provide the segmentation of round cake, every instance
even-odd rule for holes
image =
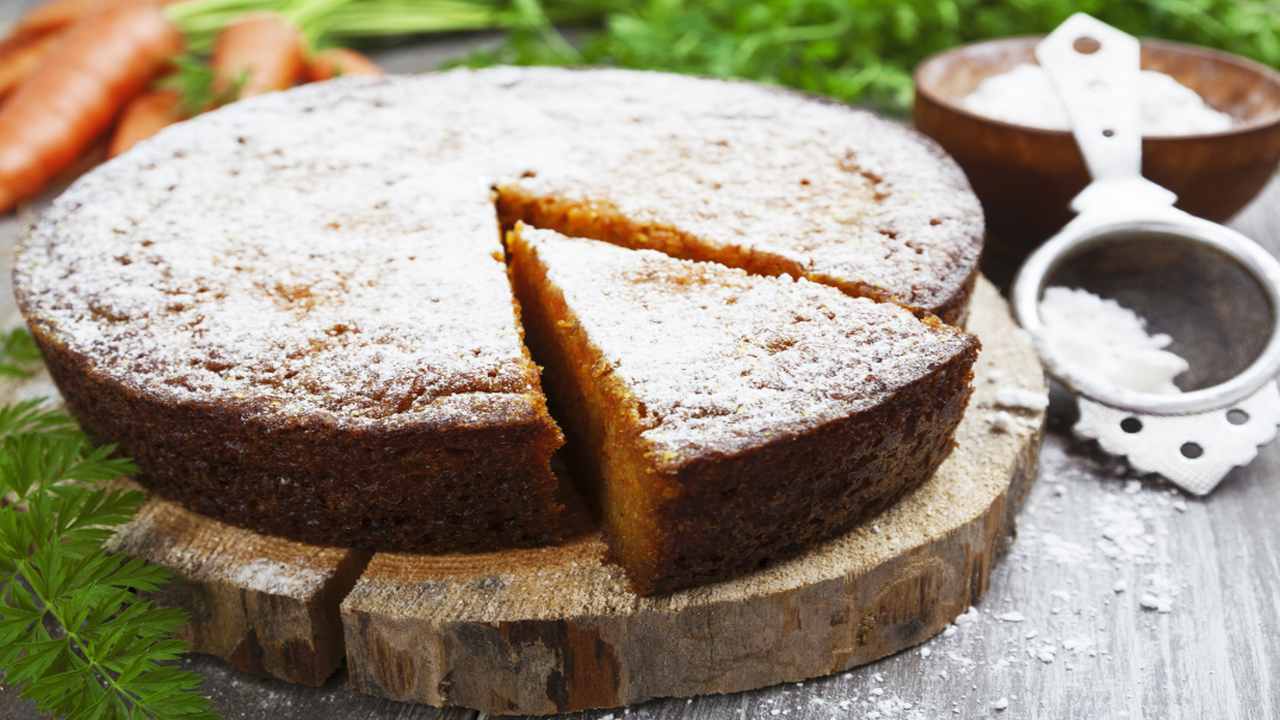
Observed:
[[[71,411],[94,437],[119,444],[138,463],[143,484],[214,518],[315,543],[397,550],[469,550],[553,542],[575,525],[551,458],[564,441],[548,410],[507,275],[501,232],[519,221],[571,235],[732,266],[757,275],[791,275],[959,325],[975,280],[983,228],[981,210],[958,167],[926,138],[867,113],[789,92],[750,84],[627,71],[499,68],[384,79],[349,78],[247,100],[176,126],[81,178],[40,217],[22,241],[13,276],[18,302]]]

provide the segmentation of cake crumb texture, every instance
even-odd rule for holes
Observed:
[[[680,260],[649,250],[637,251],[518,225],[510,240],[513,272],[534,353],[546,364],[545,381],[567,432],[578,481],[598,500],[611,548],[639,593],[652,594],[723,579],[791,555],[874,514],[927,479],[951,450],[951,437],[967,403],[978,341],[964,332],[916,316],[897,305],[856,298],[803,279],[755,276],[714,264]]]

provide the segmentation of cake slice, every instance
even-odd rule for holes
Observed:
[[[756,276],[715,264],[677,259],[649,250],[633,250],[518,224],[508,236],[509,264],[533,354],[545,366],[543,383],[568,437],[569,463],[579,483],[598,506],[612,552],[639,594],[657,594],[731,577],[794,554],[878,512],[929,477],[946,456],[970,394],[971,369],[980,345],[974,337],[931,319],[922,321],[898,305],[851,297],[831,287],[793,278]]]

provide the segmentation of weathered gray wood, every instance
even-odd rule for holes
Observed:
[[[1274,718],[1280,716],[1280,522],[1280,445],[1267,446],[1251,466],[1238,470],[1207,500],[1184,499],[1159,482],[1141,481],[1132,495],[1115,466],[1066,436],[1072,411],[1056,404],[1042,455],[1041,476],[1019,520],[1020,535],[1007,559],[995,567],[988,596],[979,605],[979,619],[933,641],[855,671],[823,679],[733,695],[653,702],[634,708],[628,717],[638,720],[685,718],[700,720],[864,718],[876,710],[884,718],[1152,718]],[[340,677],[319,690],[246,677],[212,658],[196,657],[188,663],[206,678],[206,689],[225,718],[278,720],[432,718],[469,718],[475,715],[396,703],[350,693]],[[1280,251],[1280,183],[1274,182],[1262,198],[1233,224],[1274,252]],[[1139,605],[1144,576],[1161,569],[1177,585],[1170,613],[1145,610]],[[1146,505],[1149,518],[1138,518],[1155,540],[1148,555],[1119,552],[1104,531],[1134,545],[1132,517]],[[397,70],[428,69],[443,56],[436,45],[393,50]],[[37,716],[0,682],[0,719],[29,720]],[[0,248],[9,248],[16,231],[15,221],[0,221]],[[8,303],[8,250],[3,251],[0,286]],[[1043,652],[1045,643],[1055,647],[1052,663],[1032,658],[1027,651]],[[1093,649],[1068,650],[1062,643],[1084,638],[1095,642]],[[1025,618],[1020,622],[1000,621],[993,616],[1016,611]],[[573,716],[600,719],[620,711]],[[1003,712],[992,707],[1002,697],[1009,705]],[[1125,593],[1113,592],[1120,579],[1126,582]],[[0,19],[14,7],[0,5]]]
[[[442,710],[428,706],[400,703],[351,692],[344,673],[339,673],[320,689],[290,684],[282,681],[249,676],[234,670],[212,656],[194,655],[183,661],[184,666],[205,676],[205,689],[218,713],[227,720],[475,720],[476,713],[457,709]],[[0,699],[0,718],[9,718],[3,712],[4,706]]]

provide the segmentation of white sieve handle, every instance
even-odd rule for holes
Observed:
[[[1036,56],[1062,101],[1072,124],[1072,130],[1094,182],[1072,202],[1072,208],[1078,212],[1130,207],[1137,203],[1171,205],[1177,199],[1173,193],[1141,177],[1142,138],[1139,114],[1140,44],[1136,38],[1082,13],[1076,13],[1036,46]]]
[[[1138,39],[1085,14],[1078,12],[1037,45],[1035,56],[1053,84],[1071,119],[1074,135],[1094,180],[1141,176],[1141,134],[1138,96],[1140,65],[1140,45]]]

